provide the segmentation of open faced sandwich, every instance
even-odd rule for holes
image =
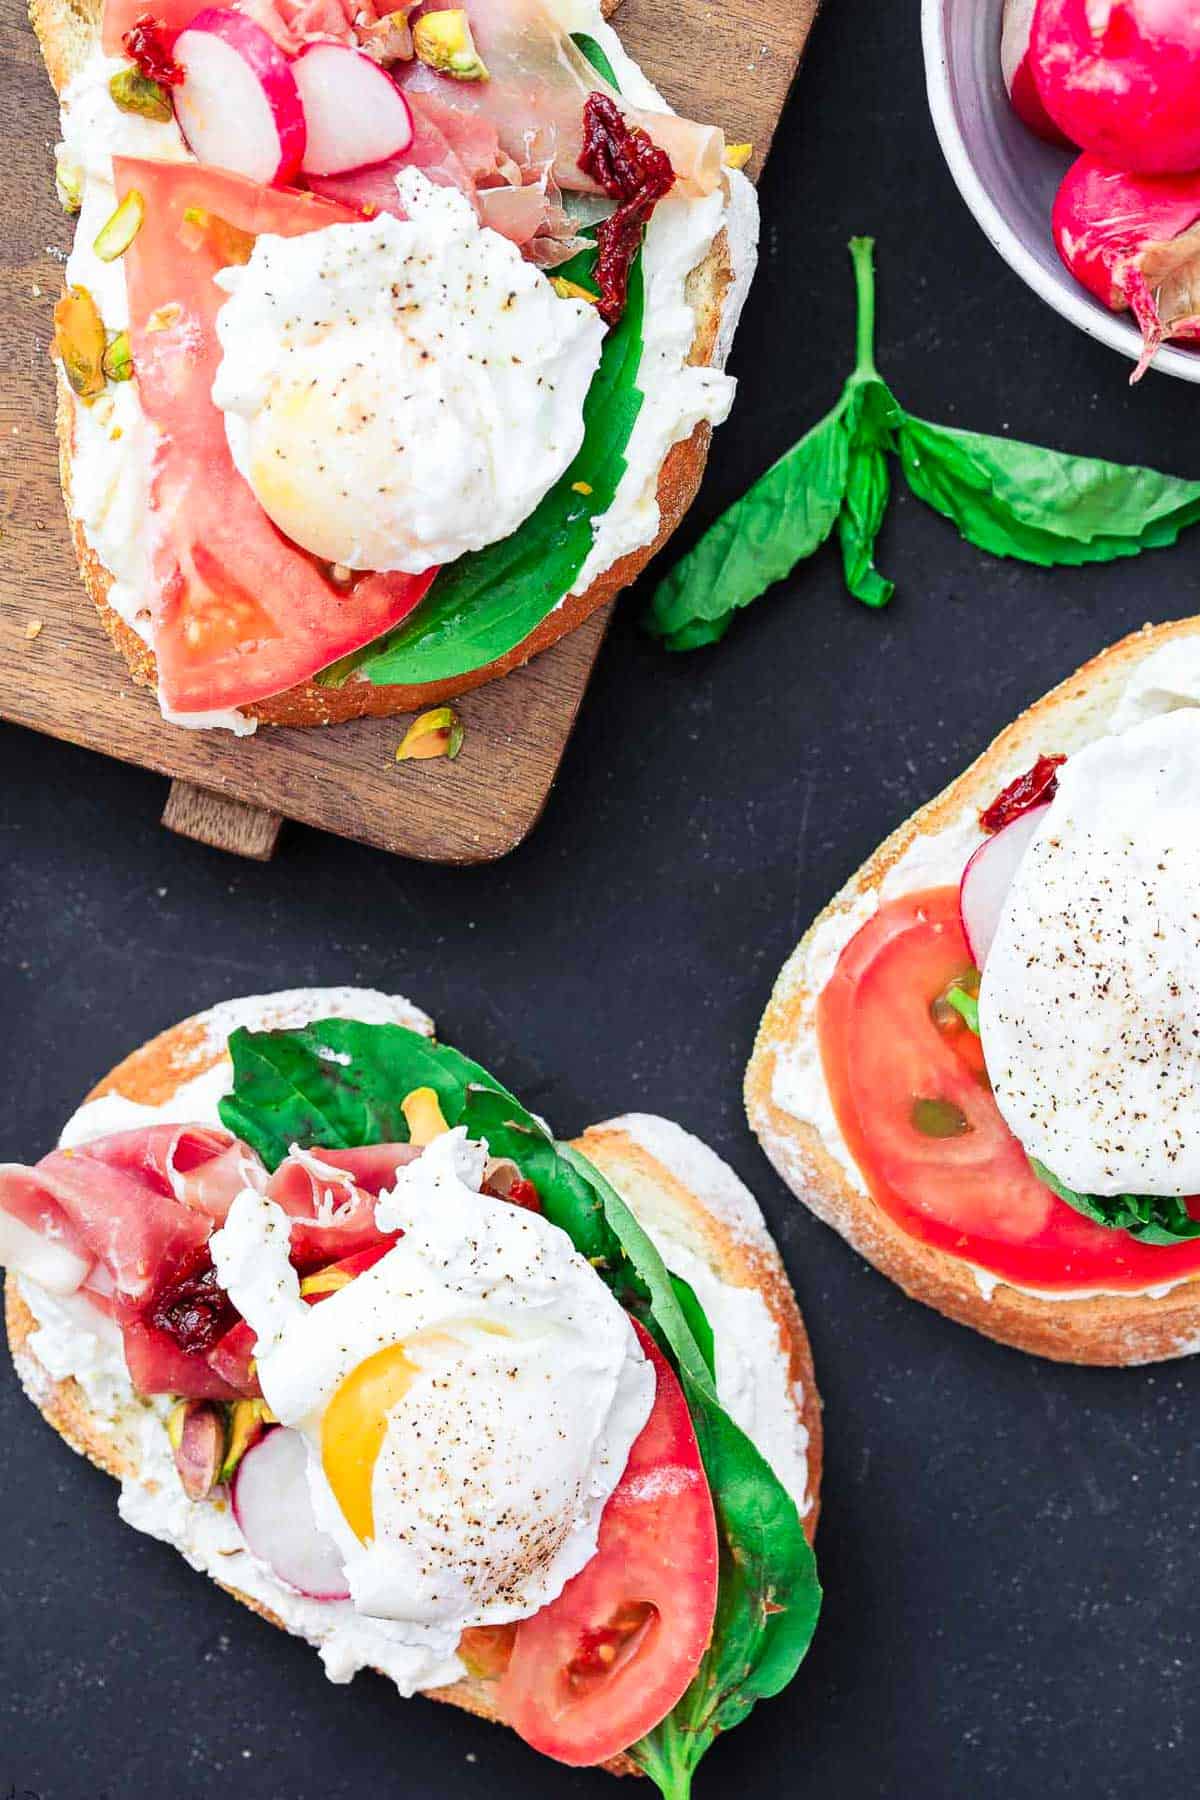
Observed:
[[[333,1681],[374,1667],[407,1696],[421,1691],[509,1725],[538,1750],[560,1761],[647,1772],[669,1796],[683,1796],[709,1742],[791,1679],[810,1641],[820,1602],[812,1555],[821,1462],[820,1414],[807,1340],[785,1272],[754,1200],[723,1161],[675,1125],[642,1114],[612,1121],[565,1145],[478,1065],[432,1039],[430,1020],[406,1002],[368,991],[317,990],[226,1004],[177,1026],[131,1056],[97,1087],[40,1163],[0,1167],[0,1235],[10,1348],[26,1391],[65,1439],[120,1480],[122,1517],[168,1543],[258,1613],[316,1645]]]
[[[887,840],[811,927],[779,977],[746,1077],[748,1114],[769,1156],[800,1198],[910,1294],[999,1340],[1060,1360],[1132,1365],[1200,1350],[1200,678],[1200,620],[1145,629],[1108,650],[1026,712],[961,776]]]
[[[30,12],[62,107],[59,195],[79,218],[55,325],[63,486],[84,582],[137,681],[155,686],[165,716],[184,725],[310,724],[410,710],[502,674],[563,636],[632,579],[686,510],[700,478],[711,428],[728,414],[734,386],[722,369],[755,260],[755,196],[721,130],[676,116],[628,56],[594,0],[428,0],[382,12],[369,0],[33,0]]]

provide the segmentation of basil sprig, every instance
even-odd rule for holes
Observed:
[[[669,649],[682,650],[717,642],[736,614],[818,549],[837,528],[847,588],[853,596],[876,608],[889,601],[894,587],[874,566],[875,543],[890,498],[890,457],[895,457],[913,494],[952,521],[965,539],[986,552],[1047,566],[1109,561],[1174,543],[1182,530],[1200,520],[1200,482],[930,423],[905,412],[874,366],[875,286],[872,239],[851,240],[858,308],[856,366],[834,408],[723,514],[653,594],[645,624]]]
[[[1098,1196],[1075,1191],[1061,1181],[1039,1160],[1029,1155],[1028,1161],[1036,1176],[1073,1210],[1106,1229],[1125,1231],[1139,1242],[1156,1246],[1170,1246],[1200,1238],[1200,1220],[1192,1220],[1182,1197],[1125,1194],[1114,1196]],[[958,1013],[970,1030],[978,1036],[980,1031],[977,999],[959,984],[947,991],[946,1000]]]
[[[793,1677],[810,1644],[822,1600],[814,1560],[793,1501],[761,1455],[720,1404],[714,1383],[712,1330],[691,1287],[667,1271],[656,1248],[614,1188],[583,1155],[552,1138],[543,1125],[478,1064],[403,1027],[329,1019],[295,1031],[235,1032],[229,1040],[234,1086],[220,1106],[222,1122],[275,1168],[293,1145],[347,1147],[408,1138],[401,1102],[414,1087],[433,1087],[448,1125],[464,1125],[471,1138],[486,1138],[492,1155],[510,1158],[537,1187],[544,1212],[590,1260],[618,1300],[645,1323],[674,1365],[689,1406],[716,1511],[720,1540],[718,1603],[712,1641],[689,1689],[667,1718],[628,1753],[670,1800],[687,1800],[692,1773],[716,1735],[743,1720],[757,1700],[775,1694]]]
[[[1030,1157],[1029,1162],[1038,1178],[1069,1206],[1093,1222],[1108,1229],[1125,1231],[1139,1242],[1155,1246],[1170,1246],[1200,1238],[1200,1221],[1191,1219],[1183,1199],[1177,1197],[1133,1195],[1099,1196],[1081,1193],[1068,1187],[1037,1159]]]

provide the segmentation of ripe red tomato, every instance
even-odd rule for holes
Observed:
[[[1057,1197],[1034,1173],[1019,1143],[1002,1119],[988,1086],[977,1039],[954,1017],[939,1023],[934,1010],[938,997],[972,968],[954,887],[908,895],[884,905],[847,945],[818,1003],[818,1027],[823,1067],[839,1126],[877,1204],[909,1234],[1015,1283],[1041,1289],[1140,1289],[1200,1271],[1200,1240],[1173,1247],[1143,1245],[1126,1233],[1096,1225]]]
[[[290,237],[357,218],[357,214],[309,194],[260,187],[239,176],[193,163],[158,163],[119,157],[113,162],[118,196],[140,191],[145,207],[143,223],[123,259],[130,314],[130,337],[141,408],[158,433],[149,496],[153,643],[162,698],[175,713],[202,713],[249,704],[292,687],[400,622],[422,599],[435,574],[363,574],[344,588],[275,527],[232,462],[222,413],[212,404],[211,387],[222,358],[215,318],[226,296],[212,278],[230,258],[229,242],[267,232]],[[207,234],[194,221],[211,220]]]
[[[576,1767],[605,1761],[634,1743],[666,1716],[687,1688],[710,1641],[717,1596],[718,1554],[714,1511],[689,1412],[679,1382],[650,1337],[634,1322],[657,1379],[655,1404],[602,1517],[596,1554],[554,1602],[517,1626],[511,1658],[498,1692],[502,1715],[535,1750]]]

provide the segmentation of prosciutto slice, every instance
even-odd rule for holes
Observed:
[[[589,93],[600,92],[617,102],[631,126],[639,126],[669,156],[681,189],[694,194],[710,194],[721,181],[725,142],[720,128],[701,125],[668,112],[641,109],[630,105],[601,77],[540,0],[469,0],[468,11],[474,40],[490,75],[488,81],[466,82],[440,75],[418,61],[394,70],[409,97],[431,95],[460,112],[483,117],[495,127],[502,150],[522,166],[549,160],[559,187],[569,191],[599,192],[598,185],[578,167],[584,141],[583,111]]]
[[[221,1156],[234,1141],[228,1134],[195,1127],[159,1126],[109,1136],[79,1147],[50,1153],[32,1171],[46,1193],[66,1217],[91,1258],[105,1266],[119,1295],[128,1302],[147,1300],[160,1284],[195,1260],[207,1242],[214,1221],[211,1211],[192,1207],[187,1196],[201,1190],[203,1165]],[[8,1184],[0,1184],[0,1206],[7,1212],[11,1203]],[[237,1189],[231,1190],[225,1203],[227,1209]]]
[[[397,1169],[414,1160],[420,1152],[406,1143],[347,1150],[293,1151],[272,1177],[265,1193],[293,1218],[289,1251],[294,1266],[302,1272],[344,1259],[379,1244],[384,1239],[375,1222],[375,1201],[383,1188],[394,1184]]]
[[[33,1168],[0,1164],[0,1261],[61,1294],[82,1289],[121,1329],[127,1367],[138,1392],[226,1400],[258,1392],[251,1364],[255,1337],[217,1283],[208,1244],[238,1194],[248,1188],[268,1195],[291,1217],[291,1258],[301,1273],[387,1247],[397,1234],[379,1232],[374,1215],[376,1198],[420,1152],[408,1143],[314,1152],[295,1149],[271,1176],[253,1150],[227,1132],[203,1126],[164,1124],[106,1136],[75,1148],[54,1151]]]
[[[293,55],[311,38],[320,37],[353,44],[358,39],[358,27],[369,27],[380,15],[372,0],[236,0],[233,9],[245,13],[262,26],[286,54]],[[148,13],[162,29],[168,45],[211,0],[106,0],[102,22],[102,45],[108,55],[123,55],[123,36]]]

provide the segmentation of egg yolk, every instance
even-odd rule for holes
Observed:
[[[322,1463],[326,1477],[347,1522],[360,1541],[370,1542],[375,1536],[372,1490],[374,1468],[387,1431],[389,1416],[406,1392],[416,1370],[401,1345],[390,1345],[363,1361],[341,1382],[325,1410],[321,1435]]]

